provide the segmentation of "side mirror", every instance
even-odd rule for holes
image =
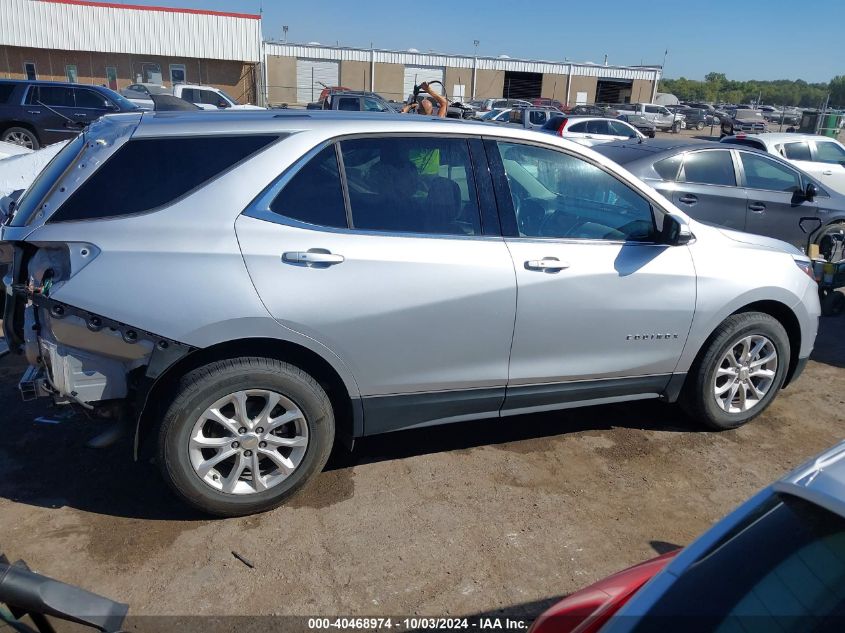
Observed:
[[[818,194],[818,190],[817,186],[813,183],[809,182],[805,189],[804,196],[807,201],[813,201]]]
[[[217,104],[217,108],[225,109],[230,107],[230,104],[226,101],[222,99],[220,99]]]
[[[692,240],[693,236],[689,226],[678,218],[671,215],[665,215],[663,219],[663,226],[660,235],[661,239],[661,243],[673,246],[678,246],[686,244]]]

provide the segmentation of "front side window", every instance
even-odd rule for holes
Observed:
[[[364,138],[341,141],[340,146],[348,187],[351,215],[354,228],[380,231],[456,235],[477,235],[481,233],[480,215],[467,140],[461,139],[415,137],[411,138]]]
[[[587,122],[579,122],[568,127],[566,131],[576,133],[586,133],[587,129]]]
[[[347,111],[358,111],[360,107],[359,101],[357,97],[353,98],[347,97],[339,97],[338,100],[338,110]]]
[[[125,143],[62,204],[50,220],[54,222],[122,216],[150,211],[169,204],[214,178],[278,138],[270,135],[226,136],[133,139]],[[131,183],[143,183],[143,187],[132,187]]]
[[[788,192],[795,192],[801,190],[800,178],[797,172],[785,166],[763,157],[751,154],[747,152],[740,152],[741,158],[745,174],[746,186],[753,189]]]
[[[196,91],[198,94],[200,100],[199,103],[211,105],[218,107],[224,100],[220,95],[213,91],[209,90],[205,90],[197,89]]]
[[[607,124],[610,129],[610,134],[617,136],[622,136],[628,138],[632,138],[637,136],[635,130],[634,130],[620,121],[608,121]]]
[[[314,225],[338,228],[347,228],[347,220],[335,147],[331,145],[321,151],[297,172],[270,204],[270,210],[280,215]]]
[[[838,164],[845,166],[845,149],[836,143],[832,142],[822,142],[816,141],[816,160],[820,162]]]
[[[709,151],[693,152],[686,155],[679,181],[690,183],[731,186],[736,186],[736,180],[733,162],[730,151],[726,150],[711,150]]]
[[[74,89],[75,101],[76,108],[97,109],[103,110],[109,108],[110,104],[106,98],[93,90],[85,89]]]
[[[648,105],[643,108],[645,108],[645,112],[648,113],[655,114],[659,112],[659,108],[656,106],[648,106]]]
[[[377,100],[371,97],[366,97],[364,100],[364,110],[368,111],[379,112],[386,112],[389,110]]]
[[[499,149],[510,188],[520,236],[529,237],[646,241],[654,238],[654,225],[651,206],[645,198],[615,177],[596,166],[581,159],[558,151],[526,145],[499,142]]]
[[[795,143],[787,143],[783,145],[783,155],[787,158],[793,160],[812,161],[809,145],[807,142],[797,142]]]

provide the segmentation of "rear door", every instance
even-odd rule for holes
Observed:
[[[732,153],[728,148],[685,152],[676,180],[677,184],[671,195],[672,201],[682,210],[698,220],[738,230],[746,230],[747,196],[745,189],[739,186]]]
[[[818,178],[822,183],[839,192],[845,193],[845,146],[833,140],[817,140],[812,143],[814,171],[809,172]]]
[[[503,401],[516,304],[513,263],[495,220],[480,212],[491,207],[479,201],[491,197],[489,177],[478,184],[470,155],[471,139],[429,136],[401,137],[362,136],[319,147],[278,180],[235,224],[244,258],[259,295],[272,315],[281,323],[324,344],[350,368],[363,395],[366,433],[375,433],[439,420],[496,415]]]
[[[686,340],[695,307],[695,273],[688,248],[658,245],[651,202],[635,189],[600,166],[561,149],[508,141],[487,142],[506,241],[514,260],[519,294],[509,373],[508,393],[503,413],[517,413],[525,409],[634,394],[661,394],[676,366]]]
[[[79,128],[72,128],[66,125],[80,119],[73,116],[75,103],[72,87],[45,85],[31,85],[25,99],[26,111],[29,116],[33,117],[33,123],[38,126],[42,144],[48,144],[65,140],[79,133]]]
[[[783,240],[799,248],[805,246],[806,238],[799,226],[800,218],[818,216],[818,207],[816,203],[808,201],[803,195],[803,183],[800,173],[790,166],[772,159],[765,155],[740,150],[736,152],[740,158],[741,173],[748,197],[746,231]]]

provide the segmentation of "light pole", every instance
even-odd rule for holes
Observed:
[[[471,98],[474,100],[476,97],[477,75],[478,55],[478,49],[480,42],[478,39],[473,40],[474,50],[474,57],[472,79],[472,94]]]

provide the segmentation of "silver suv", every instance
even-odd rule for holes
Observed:
[[[399,429],[646,398],[681,401],[691,415],[713,429],[736,428],[759,414],[804,367],[816,335],[819,304],[807,257],[783,242],[697,224],[643,182],[588,148],[548,135],[465,122],[364,113],[172,112],[107,116],[69,144],[26,192],[0,234],[10,267],[4,329],[11,348],[25,354],[32,365],[19,385],[25,398],[44,396],[86,410],[91,418],[128,419],[134,432],[137,458],[155,458],[164,477],[185,501],[211,514],[242,515],[278,506],[322,470],[334,443]]]

